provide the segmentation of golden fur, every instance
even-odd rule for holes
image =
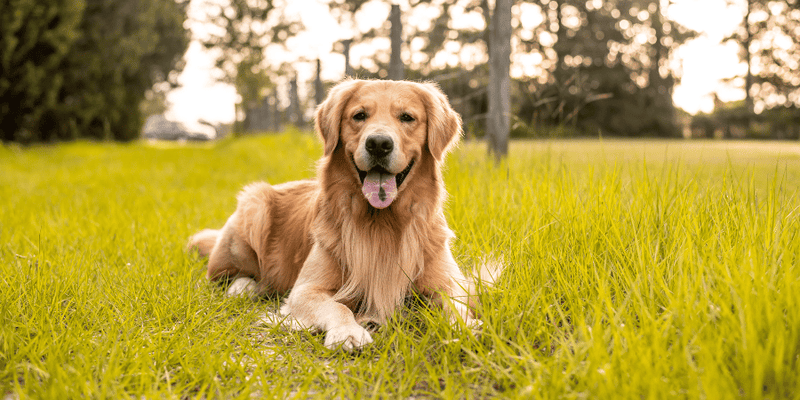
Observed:
[[[453,235],[446,223],[442,206],[446,194],[440,168],[445,155],[461,134],[461,121],[439,89],[434,84],[409,82],[346,80],[332,89],[327,99],[316,111],[316,129],[324,144],[324,155],[318,164],[317,179],[279,184],[255,183],[245,187],[238,197],[238,207],[221,230],[205,230],[192,237],[190,245],[209,258],[207,276],[211,281],[229,277],[235,281],[228,293],[246,292],[252,295],[290,292],[280,312],[295,318],[301,325],[326,331],[325,345],[329,347],[341,346],[348,350],[371,343],[371,336],[356,321],[369,320],[384,323],[412,290],[432,297],[447,306],[452,318],[459,315],[469,326],[478,324],[467,305],[468,283],[454,261],[449,242]],[[395,178],[408,173],[397,187],[396,198],[387,208],[374,208],[362,192],[363,174],[379,161],[380,171]],[[371,155],[369,142],[375,134],[394,142],[393,151],[381,158]]]

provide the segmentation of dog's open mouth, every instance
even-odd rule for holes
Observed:
[[[374,208],[381,209],[388,207],[393,202],[397,195],[399,188],[407,176],[414,164],[413,159],[404,170],[397,174],[392,174],[384,168],[380,166],[374,167],[368,171],[362,171],[356,166],[362,186],[362,192],[367,200]]]

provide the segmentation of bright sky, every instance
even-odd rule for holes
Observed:
[[[738,47],[734,44],[720,45],[721,39],[730,34],[742,20],[742,10],[727,5],[727,0],[674,0],[668,11],[669,17],[685,26],[701,33],[699,37],[681,47],[677,53],[677,58],[682,65],[683,73],[681,84],[676,87],[673,98],[677,106],[691,113],[700,111],[709,112],[713,109],[713,93],[717,92],[723,101],[744,99],[744,90],[727,87],[721,83],[723,79],[742,74],[744,66],[738,60]],[[237,100],[237,94],[232,86],[215,81],[213,62],[199,43],[193,41],[185,56],[187,63],[179,79],[180,86],[169,93],[167,98],[170,103],[169,118],[181,121],[194,121],[201,119],[211,122],[231,122],[234,118],[234,105]],[[301,15],[308,30],[289,44],[294,53],[291,57],[313,60],[320,56],[323,67],[323,79],[334,81],[344,77],[344,57],[332,52],[334,43],[347,35],[347,31],[338,26],[328,12],[327,5],[320,0],[292,0],[288,12]],[[297,71],[299,82],[311,82],[314,72],[309,62]],[[200,20],[203,11],[197,6],[204,0],[191,0],[190,15]],[[268,58],[290,59],[287,54],[268,53]],[[369,54],[360,54],[356,46],[350,56],[356,60]],[[361,25],[378,25],[384,21],[359,21]],[[197,24],[192,24],[194,30],[200,29]],[[377,14],[387,14],[382,8]]]

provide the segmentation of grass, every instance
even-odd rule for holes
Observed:
[[[502,255],[508,266],[497,286],[482,293],[483,334],[476,336],[450,328],[441,312],[423,302],[409,302],[397,319],[374,334],[375,343],[356,355],[327,351],[320,336],[257,324],[260,314],[277,306],[279,298],[254,302],[228,298],[203,279],[204,262],[182,251],[188,236],[201,228],[221,226],[235,207],[235,194],[246,183],[260,179],[275,183],[312,176],[320,147],[311,135],[281,135],[200,145],[168,146],[79,143],[24,149],[0,146],[0,396],[7,398],[111,398],[390,397],[477,398],[800,398],[800,148],[797,144],[637,141],[552,141],[512,143],[510,160],[496,166],[486,161],[484,146],[464,143],[447,161],[448,219],[457,236],[453,252],[466,270],[486,254]]]

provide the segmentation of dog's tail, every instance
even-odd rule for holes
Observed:
[[[479,294],[496,287],[505,268],[505,261],[503,257],[491,254],[489,255],[484,255],[471,269],[467,269],[464,276],[465,280],[456,282],[459,285],[464,297],[460,294],[450,298],[455,302],[460,303],[467,306],[476,317],[480,318],[482,313],[479,299]]]
[[[216,243],[220,234],[220,230],[204,229],[191,237],[186,247],[187,251],[197,250],[200,255],[204,257],[208,257]]]

